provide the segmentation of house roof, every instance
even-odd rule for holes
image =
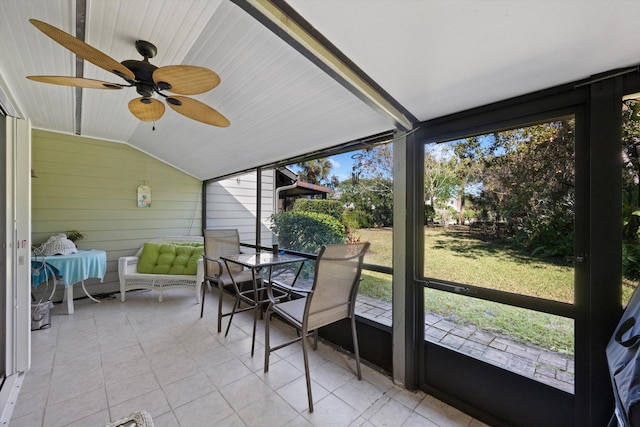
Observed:
[[[640,3],[621,0],[557,0],[553,2],[494,0],[379,0],[365,2],[361,0],[232,0],[3,0],[0,4],[0,104],[20,117],[29,118],[33,127],[129,144],[204,181],[398,128],[405,129],[423,121],[549,87],[579,80],[607,70],[636,66],[640,61],[640,47],[636,35]],[[218,128],[190,120],[169,109],[155,124],[137,121],[127,109],[128,101],[138,96],[132,88],[116,91],[82,89],[79,102],[74,88],[42,84],[25,79],[27,75],[76,75],[76,56],[51,40],[28,22],[34,17],[75,35],[76,26],[83,30],[86,42],[117,60],[140,59],[133,42],[140,39],[155,43],[159,53],[150,61],[157,66],[177,64],[198,65],[213,69],[223,80],[216,89],[192,97],[217,109],[232,122],[229,128]],[[85,61],[80,69],[84,77],[121,83],[115,76]],[[295,19],[276,19],[282,10],[288,11]]]

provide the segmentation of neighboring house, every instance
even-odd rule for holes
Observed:
[[[299,198],[322,199],[327,199],[331,189],[327,187],[298,180],[298,176],[294,172],[287,168],[276,168],[276,183],[275,196],[278,201],[278,212],[289,210],[293,205],[295,199]]]
[[[273,203],[275,190],[274,169],[269,169],[261,172],[261,183],[262,189],[259,206],[256,196],[258,181],[256,171],[237,175],[217,181],[205,182],[206,190],[206,208],[207,214],[206,227],[221,228],[237,228],[240,235],[241,242],[253,244],[256,239],[256,217],[260,216],[260,243],[270,246],[272,234],[270,230],[271,218],[275,208]]]

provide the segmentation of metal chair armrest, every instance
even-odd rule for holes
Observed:
[[[205,262],[204,261],[205,271],[205,276],[212,277],[207,270],[207,265],[208,265],[206,261],[209,261],[214,262],[218,264],[219,270],[216,276],[222,275],[224,271],[224,267],[223,264],[221,260],[212,258],[203,253],[202,255]]]

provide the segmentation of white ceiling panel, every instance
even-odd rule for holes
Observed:
[[[162,158],[179,149],[182,154],[171,163],[183,170],[189,170],[199,177],[219,176],[337,144],[392,128],[392,122],[365,105],[312,64],[234,5],[225,2],[196,45],[206,47],[187,55],[188,62],[209,67],[221,75],[222,83],[210,92],[194,97],[218,110],[232,122],[230,127],[221,129],[190,121],[169,109],[152,132],[150,125],[140,125],[131,140],[132,144],[149,153],[155,153]]]
[[[16,109],[25,117],[29,118],[33,126],[56,130],[69,133],[73,132],[73,124],[75,95],[72,88],[57,86],[34,82],[26,79],[26,75],[73,75],[74,71],[75,58],[73,54],[44,35],[27,21],[32,17],[47,22],[57,22],[59,27],[69,32],[75,27],[75,15],[69,0],[32,0],[34,1],[0,2],[0,74],[8,87],[4,89],[11,99]]]
[[[85,41],[120,62],[127,59],[142,60],[142,56],[135,49],[135,40],[144,40],[153,43],[158,49],[157,55],[149,61],[158,67],[166,65],[182,64],[185,55],[192,47],[220,4],[220,1],[182,0],[132,1],[120,0],[89,1],[87,13],[87,36]],[[140,97],[132,87],[120,91],[100,90],[85,90],[83,94],[83,134],[119,141],[128,141],[137,127],[147,125],[135,119],[128,110],[128,101]],[[116,76],[85,61],[85,77],[121,83],[126,83]]]
[[[146,40],[158,46],[157,56],[149,61],[156,66],[180,64],[208,67],[220,75],[221,84],[209,92],[191,96],[216,109],[231,121],[231,127],[219,128],[196,122],[169,109],[155,124],[136,120],[127,109],[128,101],[139,96],[133,87],[115,91],[83,89],[81,109],[81,135],[130,144],[200,179],[221,176],[393,129],[393,120],[363,102],[230,0],[87,0],[85,41],[118,61],[141,58],[133,46],[136,39]],[[289,0],[289,4],[400,104],[421,121],[582,78],[608,70],[640,63],[640,48],[634,33],[640,10],[640,2],[619,0],[557,0],[549,3],[532,0]],[[1,0],[0,5],[0,86],[20,115],[31,120],[34,127],[66,133],[74,133],[75,89],[28,81],[26,75],[75,75],[75,56],[29,24],[28,18],[37,18],[75,35],[76,5],[86,0]],[[84,77],[123,83],[118,77],[84,61]]]
[[[640,15],[640,2],[609,0],[561,0],[557,1],[523,0],[380,0],[372,1],[350,0],[289,0],[290,4],[317,29],[415,116],[422,121],[587,77],[598,72],[637,64],[640,60],[640,45],[637,41],[637,19]]]

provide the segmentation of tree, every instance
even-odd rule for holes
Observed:
[[[353,172],[357,179],[341,183],[341,200],[345,203],[352,203],[355,210],[367,212],[367,218],[371,220],[373,227],[388,227],[393,225],[393,153],[391,144],[376,145],[365,150],[353,158],[358,161],[353,168]]]
[[[575,170],[574,159],[574,121],[570,119],[547,123],[495,133],[486,141],[484,151],[485,166],[482,175],[483,189],[482,198],[492,203],[497,218],[507,220],[508,233],[535,252],[550,256],[573,255],[573,237]]]
[[[456,162],[453,167],[455,175],[457,179],[457,192],[456,196],[457,204],[457,223],[463,225],[465,217],[465,204],[468,188],[470,184],[478,183],[482,175],[483,165],[483,157],[480,139],[478,136],[467,138],[462,142],[455,145],[454,150]]]
[[[427,146],[425,149],[424,195],[425,201],[428,201],[431,206],[440,208],[444,207],[451,198],[456,194],[456,190],[458,183],[453,166],[453,154],[448,146],[442,145],[436,146]]]
[[[331,182],[329,177],[331,172],[332,164],[327,158],[322,158],[299,163],[296,165],[301,169],[298,173],[299,180],[310,183],[320,185],[330,184]]]

